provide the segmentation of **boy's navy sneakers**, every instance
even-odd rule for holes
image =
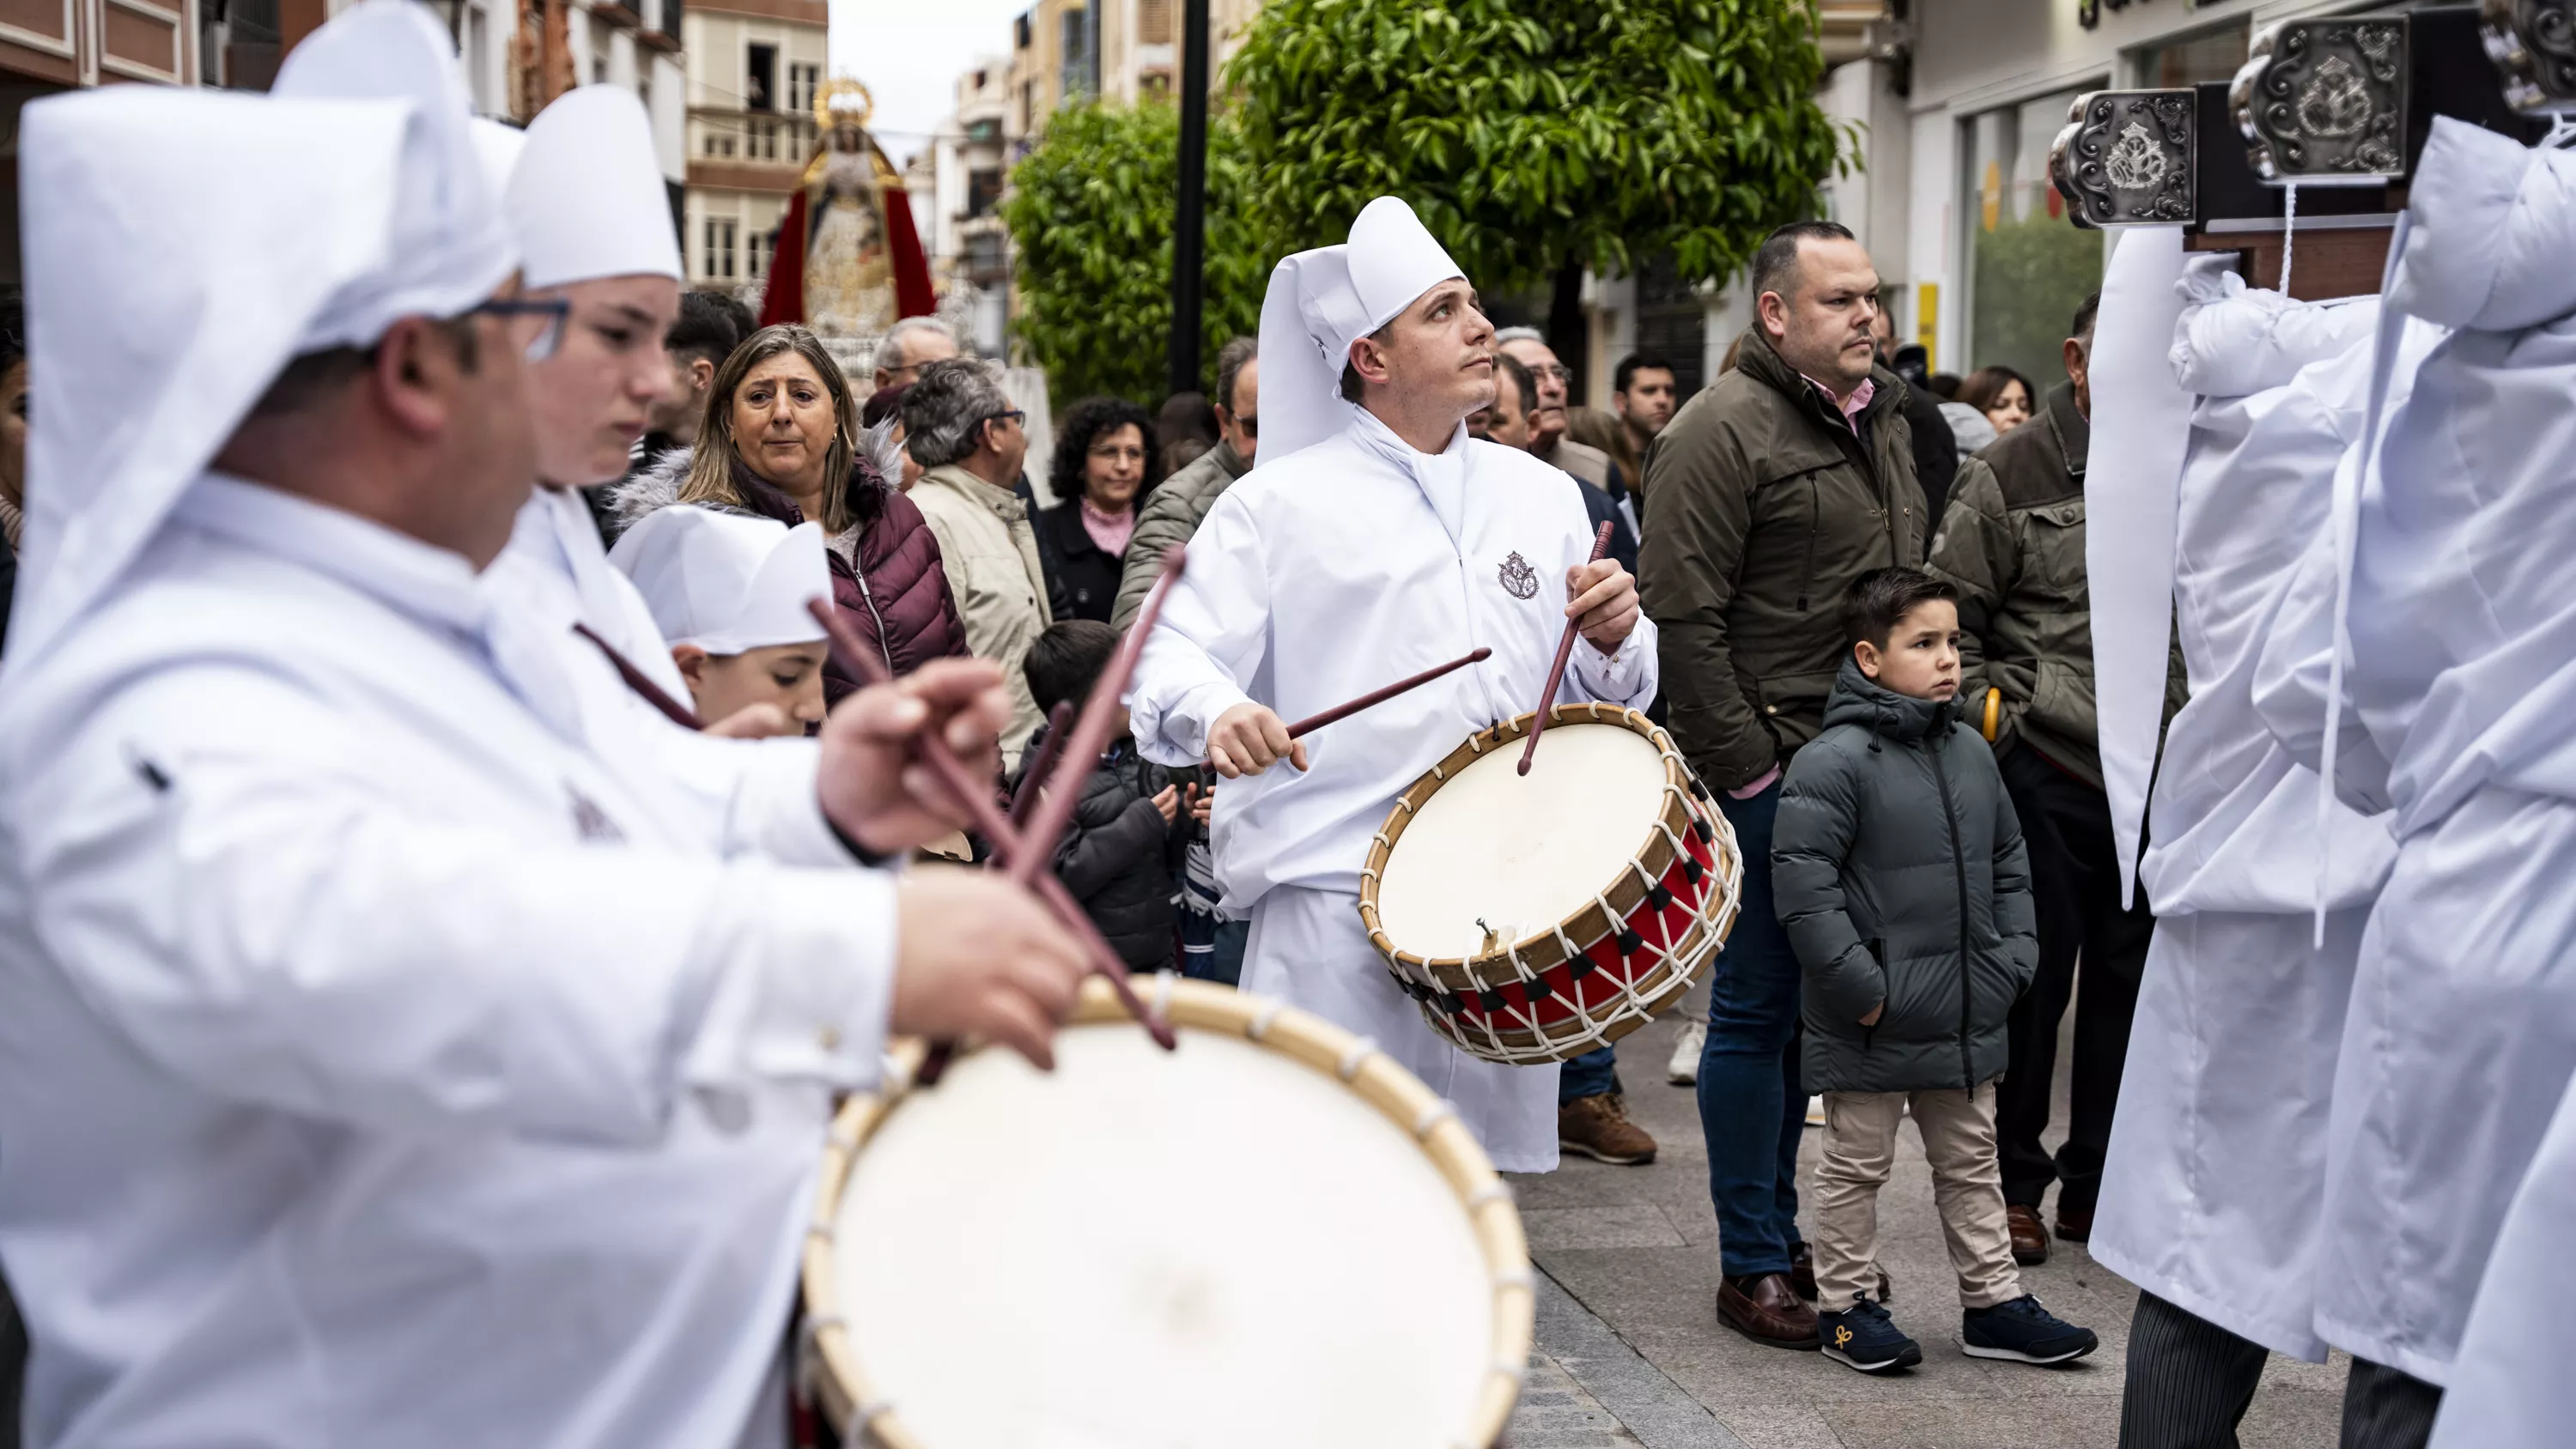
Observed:
[[[2095,1332],[2066,1323],[2047,1312],[2035,1296],[2026,1295],[1988,1309],[1963,1312],[1962,1347],[1969,1356],[2045,1364],[2065,1362],[2093,1352],[2099,1345]]]
[[[1862,1372],[1883,1372],[1920,1364],[1923,1355],[1917,1343],[1895,1328],[1884,1306],[1858,1294],[1849,1310],[1818,1314],[1822,1354]]]

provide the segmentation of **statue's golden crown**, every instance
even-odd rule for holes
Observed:
[[[835,76],[824,83],[814,97],[815,116],[818,126],[827,131],[841,124],[850,124],[864,127],[872,115],[873,99],[868,89],[854,77]]]

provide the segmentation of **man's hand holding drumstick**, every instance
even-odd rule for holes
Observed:
[[[1568,603],[1563,616],[1574,621],[1580,635],[1604,654],[1615,653],[1633,631],[1641,613],[1635,579],[1615,560],[1603,558],[1567,570]]]
[[[1283,758],[1301,772],[1309,766],[1304,742],[1290,738],[1287,724],[1270,708],[1249,702],[1231,707],[1219,715],[1207,734],[1208,760],[1222,778],[1260,774]]]

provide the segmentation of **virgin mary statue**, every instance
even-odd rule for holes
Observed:
[[[761,314],[762,325],[801,321],[825,337],[876,337],[901,317],[928,314],[934,305],[927,265],[899,177],[863,126],[872,108],[866,89],[853,79],[834,78],[815,100],[820,140],[782,223]]]

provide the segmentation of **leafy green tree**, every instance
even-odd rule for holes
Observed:
[[[1340,240],[1357,211],[1379,193],[1405,197],[1481,289],[1519,289],[1584,266],[1603,273],[1630,272],[1639,256],[1669,251],[1685,281],[1723,279],[1741,268],[1772,226],[1815,214],[1816,188],[1841,162],[1843,142],[1812,96],[1824,73],[1810,0],[1269,0],[1228,72],[1254,167],[1256,212],[1269,246],[1281,252]]]
[[[1091,395],[1120,396],[1152,408],[1166,388],[1179,129],[1176,106],[1151,100],[1133,107],[1087,105],[1055,113],[1037,147],[1015,167],[1002,214],[1017,249],[1018,337],[1048,377],[1057,405]],[[1226,339],[1255,333],[1271,260],[1253,244],[1242,213],[1250,182],[1238,128],[1222,114],[1211,116],[1207,157],[1202,389],[1213,393],[1216,353]]]

